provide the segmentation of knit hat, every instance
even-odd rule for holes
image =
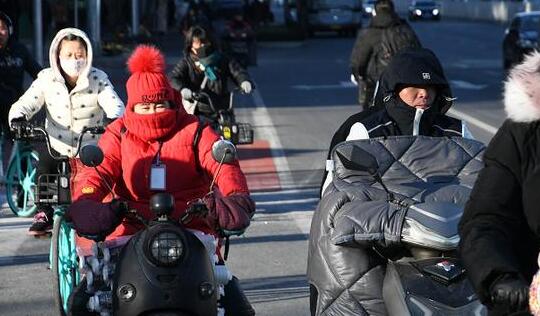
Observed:
[[[135,50],[128,60],[127,64],[131,75],[126,83],[127,97],[128,95],[127,106],[127,110],[132,112],[134,104],[143,103],[159,103],[165,101],[176,101],[175,92],[170,85],[167,77],[165,74],[165,60],[163,55],[156,47],[148,45],[139,45]]]

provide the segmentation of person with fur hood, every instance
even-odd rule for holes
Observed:
[[[79,135],[84,127],[102,126],[122,115],[124,111],[124,104],[115,91],[106,73],[97,68],[93,67],[93,54],[92,45],[86,33],[76,28],[66,28],[59,31],[52,40],[49,51],[49,59],[50,67],[40,71],[31,85],[19,99],[11,105],[8,118],[12,128],[25,124],[45,106],[46,111],[45,128],[50,136],[52,150],[55,155],[64,155],[74,158]],[[53,221],[53,210],[51,206],[38,204],[38,209],[28,233],[34,236],[40,236],[52,231]],[[40,152],[36,180],[40,174],[57,174],[59,162],[50,157],[46,149],[37,147]],[[97,136],[87,135],[83,140],[82,145],[93,144],[97,143]],[[76,158],[71,165],[72,175],[76,174],[78,162]]]
[[[480,300],[488,307],[489,315],[528,315],[528,297],[529,285],[534,274],[538,269],[537,259],[540,249],[540,213],[538,207],[540,203],[540,107],[540,53],[536,52],[525,58],[524,62],[511,70],[504,88],[504,104],[507,118],[486,149],[484,156],[485,166],[477,179],[459,226],[460,243],[459,252],[470,279]]]
[[[240,168],[238,161],[221,165],[212,157],[212,147],[220,138],[209,126],[199,121],[197,117],[186,113],[182,105],[180,95],[170,85],[165,73],[165,60],[161,52],[153,46],[141,45],[136,48],[127,63],[131,74],[126,84],[127,104],[124,116],[108,125],[98,144],[104,154],[104,159],[97,169],[85,167],[78,176],[81,180],[73,190],[73,203],[66,213],[66,219],[71,221],[78,234],[84,236],[105,236],[109,239],[134,233],[144,228],[142,224],[129,218],[122,218],[119,205],[116,200],[106,203],[102,202],[109,193],[108,187],[112,187],[115,195],[129,204],[129,209],[135,209],[139,215],[148,220],[154,217],[148,206],[151,196],[158,192],[167,192],[175,198],[175,209],[170,216],[177,220],[184,215],[189,204],[200,199],[206,204],[209,213],[204,217],[195,217],[184,226],[220,237],[222,231],[238,231],[247,228],[255,211],[255,205],[249,194],[246,179]],[[253,310],[241,290],[237,279],[233,278],[225,287],[225,297],[235,297],[225,309],[227,315],[254,315]],[[164,176],[154,183],[152,171],[157,165],[163,168]],[[214,177],[216,190],[209,193],[208,189]],[[165,185],[158,187],[151,184],[158,182]]]

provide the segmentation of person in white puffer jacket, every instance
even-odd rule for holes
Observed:
[[[87,35],[81,30],[74,28],[67,28],[59,31],[51,42],[49,53],[49,59],[50,67],[42,70],[30,87],[11,107],[9,114],[10,126],[30,119],[45,105],[46,115],[45,127],[50,135],[52,149],[58,154],[74,157],[79,134],[84,127],[103,126],[123,114],[124,110],[124,105],[114,89],[105,72],[92,66],[93,54],[91,43]],[[39,208],[28,234],[39,235],[44,234],[52,229],[52,208],[43,206]],[[47,153],[43,152],[39,156],[38,174],[57,173],[57,162],[51,159]],[[84,138],[82,146],[97,143],[97,136],[89,135]]]

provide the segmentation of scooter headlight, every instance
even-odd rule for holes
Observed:
[[[158,264],[167,266],[174,265],[178,263],[182,257],[184,252],[184,245],[182,240],[178,234],[170,231],[165,231],[159,233],[152,237],[150,241],[150,255]]]

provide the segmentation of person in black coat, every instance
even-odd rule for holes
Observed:
[[[375,10],[376,14],[372,19],[368,27],[360,31],[353,47],[350,58],[351,76],[351,81],[359,86],[358,103],[366,108],[371,104],[375,90],[377,80],[378,81],[383,69],[376,66],[375,53],[381,42],[383,35],[383,31],[388,28],[403,24],[409,28],[408,23],[399,17],[395,11],[392,0],[379,0],[375,5]]]
[[[26,47],[13,38],[14,30],[12,21],[6,13],[0,11],[0,106],[0,126],[2,134],[9,140],[11,139],[11,134],[8,121],[8,114],[11,106],[24,93],[24,75],[26,71],[34,80],[42,68],[34,59]],[[4,157],[9,157],[8,153],[11,147],[10,142],[4,142]],[[9,159],[4,159],[5,163]]]
[[[533,275],[538,269],[537,259],[540,249],[540,76],[540,53],[536,52],[526,57],[523,63],[512,69],[505,84],[504,101],[507,119],[490,142],[484,156],[485,166],[478,178],[466,207],[459,226],[460,241],[459,253],[479,298],[489,308],[489,315],[528,315],[528,289]]]
[[[377,137],[403,135],[453,136],[473,138],[465,123],[457,119],[445,115],[453,102],[452,93],[440,62],[432,51],[422,48],[418,48],[401,52],[394,57],[381,76],[379,88],[375,97],[377,104],[372,107],[351,116],[338,128],[331,141],[327,159],[327,171],[324,176],[321,191],[321,195],[332,180],[331,152],[336,145],[346,140],[367,139]],[[428,92],[425,96],[427,104],[423,106],[418,106],[405,99],[404,91],[410,87],[419,88]]]
[[[228,108],[230,100],[230,94],[228,84],[230,78],[246,95],[252,91],[252,84],[248,72],[235,60],[221,53],[218,49],[216,41],[207,30],[199,26],[195,26],[190,29],[186,38],[184,56],[175,66],[170,76],[172,86],[181,93],[186,111],[191,114],[196,113],[195,104],[193,98],[193,92],[203,91],[209,95],[217,109],[224,109]]]

